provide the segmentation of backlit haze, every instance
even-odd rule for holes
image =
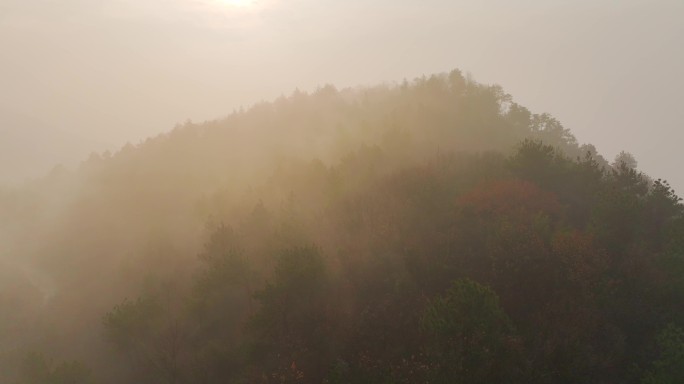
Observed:
[[[633,153],[644,171],[655,177],[666,177],[680,194],[684,189],[682,143],[684,139],[682,97],[684,86],[684,2],[661,0],[637,1],[488,0],[484,1],[426,0],[419,1],[239,0],[0,0],[0,182],[13,183],[45,174],[58,163],[72,168],[94,151],[114,150],[168,130],[189,119],[198,122],[222,117],[241,107],[299,90],[312,90],[329,82],[339,88],[394,82],[458,68],[473,75],[479,82],[499,84],[519,102],[535,112],[550,112],[575,134],[580,142],[592,142],[609,160],[622,149]]]

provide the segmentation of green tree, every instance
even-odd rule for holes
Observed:
[[[642,384],[678,384],[684,382],[684,331],[680,328],[671,324],[658,334],[657,339],[660,355],[659,359],[652,363],[652,367],[646,374],[642,380]]]
[[[612,167],[617,168],[622,164],[627,167],[631,169],[636,169],[638,164],[636,159],[630,152],[621,151],[615,158]]]
[[[497,296],[491,289],[467,279],[462,279],[454,282],[452,287],[442,296],[433,299],[425,310],[422,317],[422,327],[429,337],[428,355],[429,363],[434,366],[430,383],[462,383],[475,384],[516,382],[521,373],[516,348],[517,342],[511,321],[500,307]]]
[[[106,339],[121,353],[127,357],[132,376],[131,380],[142,382],[150,381],[174,384],[182,382],[186,371],[183,366],[187,346],[186,342],[187,336],[178,318],[171,313],[169,305],[164,305],[158,296],[145,296],[133,301],[126,300],[104,316],[103,323]]]
[[[256,338],[256,353],[262,369],[269,375],[273,375],[273,382],[320,382],[332,362],[327,348],[329,344],[329,329],[334,323],[329,307],[332,303],[328,302],[329,278],[324,261],[319,249],[313,246],[300,246],[286,249],[280,253],[272,280],[263,289],[256,293],[256,297],[261,305],[251,321],[251,326]]]
[[[194,281],[194,285],[190,295],[190,314],[193,327],[193,340],[196,355],[194,379],[210,383],[221,383],[231,381],[241,374],[245,365],[244,354],[241,350],[244,341],[244,326],[254,311],[253,288],[256,284],[256,276],[241,244],[243,239],[229,226],[219,225],[213,230],[207,243],[199,256],[202,266]]]

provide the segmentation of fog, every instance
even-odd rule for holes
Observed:
[[[592,142],[610,158],[622,150],[633,152],[643,169],[655,175],[666,175],[678,189],[684,188],[684,180],[676,165],[684,160],[676,144],[683,139],[680,89],[684,87],[682,39],[684,35],[684,5],[679,1],[481,1],[364,2],[358,1],[261,0],[240,7],[222,0],[66,1],[37,0],[25,1],[3,0],[0,4],[0,124],[2,163],[0,180],[15,181],[44,174],[59,162],[72,167],[93,151],[113,150],[167,130],[186,120],[201,121],[223,117],[235,109],[299,89],[308,91],[327,83],[342,87],[389,82],[459,68],[473,74],[480,82],[500,84],[525,106],[553,114],[583,141]]]
[[[380,383],[659,383],[683,381],[684,351],[684,207],[676,192],[684,187],[681,91],[684,87],[684,4],[677,1],[452,1],[174,0],[0,0],[0,382],[9,384]]]

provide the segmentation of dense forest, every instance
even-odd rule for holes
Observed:
[[[0,382],[13,384],[160,383],[625,383],[660,384],[684,381],[684,205],[666,181],[643,174],[627,151],[608,162],[590,145],[580,145],[570,131],[550,115],[532,113],[497,86],[482,85],[459,71],[374,87],[338,90],[331,85],[258,104],[215,121],[182,124],[165,134],[112,153],[94,154],[73,171],[57,166],[48,176],[19,187],[0,189]]]

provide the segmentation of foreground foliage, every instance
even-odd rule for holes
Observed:
[[[201,258],[204,264],[181,312],[159,316],[180,316],[183,350],[173,362],[178,374],[169,377],[165,353],[149,368],[167,382],[343,383],[477,383],[674,382],[680,379],[680,331],[671,324],[682,324],[682,276],[674,266],[682,263],[684,248],[675,233],[681,233],[684,223],[679,199],[663,180],[651,181],[622,162],[606,170],[590,157],[572,160],[540,142],[526,141],[508,159],[498,155],[441,157],[430,163],[378,179],[372,186],[345,200],[331,200],[322,212],[310,213],[304,201],[285,216],[270,215],[251,242],[245,233],[254,229],[248,218],[233,229],[222,224],[215,229]],[[136,314],[149,309],[139,301],[122,304],[104,318],[112,342],[132,355],[136,348],[125,340],[153,338],[162,346],[173,339],[157,340],[161,326],[138,335],[155,316]],[[318,185],[308,183],[305,188],[325,191],[336,179],[320,176]],[[261,248],[262,239],[276,239],[266,257],[252,252]],[[111,319],[140,322],[123,329]],[[263,215],[264,206],[257,205],[252,215]],[[302,230],[312,224],[318,231]]]

